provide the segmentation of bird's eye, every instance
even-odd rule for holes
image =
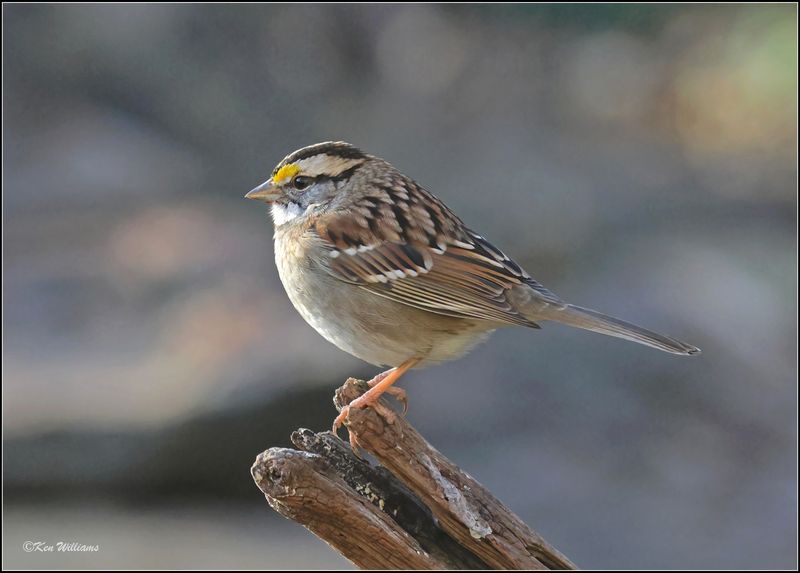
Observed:
[[[301,176],[295,176],[292,182],[294,187],[299,190],[302,190],[306,188],[311,184],[313,180],[311,177]]]

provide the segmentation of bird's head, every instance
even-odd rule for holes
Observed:
[[[273,218],[277,226],[287,223],[307,214],[312,210],[328,210],[336,207],[346,199],[341,192],[345,187],[352,188],[357,181],[359,173],[368,164],[377,159],[362,152],[351,144],[343,142],[324,142],[299,149],[285,157],[274,169],[269,179],[245,195],[246,198],[265,202],[271,205]]]

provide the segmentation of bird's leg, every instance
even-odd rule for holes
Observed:
[[[347,418],[350,410],[364,408],[368,406],[376,405],[378,400],[383,393],[389,391],[390,387],[407,371],[417,364],[421,360],[418,358],[411,358],[397,367],[378,375],[368,383],[372,387],[365,393],[351,402],[350,404],[343,407],[339,415],[335,418],[332,428],[334,435]],[[358,446],[355,436],[351,433],[349,433],[351,447],[356,451]]]
[[[387,377],[387,376],[397,369],[395,367],[378,374],[371,379],[372,380],[367,381],[367,385],[371,388],[373,387]]]
[[[408,412],[408,404],[406,391],[401,388],[394,386],[386,388],[385,393],[392,395],[402,406],[404,415]],[[377,375],[369,381],[367,383],[370,388],[375,386],[395,370],[397,368],[393,368]]]

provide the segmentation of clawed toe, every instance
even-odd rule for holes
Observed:
[[[402,406],[402,412],[404,416],[408,410],[408,404],[407,395],[406,391],[401,388],[395,387],[391,387],[386,390],[386,393],[391,394]]]
[[[338,436],[338,430],[341,428],[348,416],[352,404],[344,406],[338,416],[334,420],[332,426],[332,433],[336,436]],[[348,432],[349,442],[352,450],[355,455],[360,458],[361,457],[359,451],[360,445],[354,433],[347,428]]]
[[[385,406],[379,402],[376,402],[371,405],[380,416],[387,420],[388,423],[393,424],[396,420],[397,414],[389,408]]]
[[[338,416],[334,420],[332,426],[332,434],[337,435],[339,429],[344,423],[349,413],[350,406],[346,404],[341,410]]]

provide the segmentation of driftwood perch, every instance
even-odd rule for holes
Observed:
[[[299,449],[271,448],[258,456],[251,471],[256,483],[276,511],[306,527],[362,569],[576,569],[575,565],[523,522],[481,485],[430,445],[403,417],[392,412],[384,402],[384,408],[350,411],[347,424],[365,450],[372,454],[381,465],[375,466],[355,456],[346,444],[329,432],[316,433],[302,428],[292,434],[292,442]],[[336,393],[334,403],[340,409],[367,390],[366,383],[350,378]]]

